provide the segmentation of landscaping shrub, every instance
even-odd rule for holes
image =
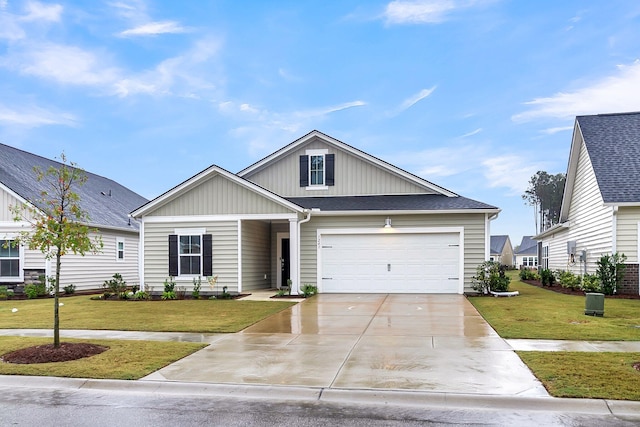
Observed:
[[[613,295],[617,290],[618,285],[619,285],[624,277],[626,266],[624,263],[627,258],[624,254],[614,253],[616,254],[602,256],[597,262],[598,267],[596,273],[600,280],[602,292],[607,295]]]
[[[112,294],[117,296],[122,299],[126,299],[127,284],[126,282],[119,273],[115,273],[112,277],[113,278],[104,282],[103,287],[107,290]]]
[[[534,271],[526,267],[521,270],[520,269],[519,276],[520,280],[539,280],[540,276]]]
[[[580,276],[575,275],[572,271],[561,271],[558,276],[558,281],[563,288],[574,290],[580,288]]]
[[[544,286],[552,286],[556,283],[556,278],[553,272],[549,269],[541,269],[539,273],[540,277],[541,283]]]
[[[76,287],[74,284],[70,284],[68,285],[63,287],[64,293],[68,295],[74,294],[76,289]]]
[[[312,284],[305,284],[300,287],[304,297],[306,298],[310,296],[315,295],[317,292],[317,286],[316,286]]]
[[[162,300],[175,300],[177,297],[175,290],[176,283],[175,282],[172,276],[164,281],[164,289],[163,293],[161,297]]]
[[[200,292],[202,281],[201,283],[201,278],[199,275],[198,278],[194,278],[193,281],[192,299],[199,299],[200,297]]]
[[[472,276],[472,286],[474,290],[486,294],[491,291],[500,292],[508,291],[510,280],[510,278],[505,275],[506,267],[494,261],[486,261],[477,266],[476,271],[476,276]]]
[[[601,292],[601,285],[599,277],[595,274],[591,274],[585,273],[582,278],[581,290],[585,292]]]

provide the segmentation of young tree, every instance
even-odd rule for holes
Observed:
[[[544,171],[539,171],[529,179],[529,186],[522,196],[526,203],[534,207],[536,211],[536,232],[542,232],[558,222],[560,218],[560,213],[566,177],[565,173],[560,173],[552,175]]]
[[[68,163],[64,153],[60,156],[62,163],[59,168],[51,166],[45,172],[35,166],[34,170],[37,181],[44,183],[44,189],[40,192],[40,200],[35,200],[30,203],[10,207],[16,221],[26,221],[32,225],[31,229],[21,232],[14,244],[22,244],[33,250],[39,250],[44,254],[46,259],[55,259],[56,267],[54,286],[54,348],[60,347],[59,329],[59,291],[61,264],[61,257],[70,252],[76,254],[97,253],[102,250],[103,245],[100,235],[96,234],[92,239],[90,234],[98,231],[91,229],[86,225],[90,219],[88,213],[81,208],[79,195],[74,191],[74,187],[83,185],[87,179],[86,174],[73,163]]]

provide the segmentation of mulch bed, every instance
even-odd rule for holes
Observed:
[[[573,290],[568,288],[565,288],[557,284],[551,287],[547,286],[542,286],[541,281],[527,280],[521,280],[522,282],[548,290],[555,292],[569,295],[584,296],[585,292],[581,290],[577,289]],[[605,298],[624,299],[640,299],[640,295],[615,294],[617,295],[605,296]]]
[[[55,348],[53,344],[41,345],[25,348],[4,354],[0,359],[3,362],[19,364],[34,364],[39,363],[62,362],[75,360],[96,355],[108,350],[108,347],[87,343],[73,343],[61,342],[59,347]]]

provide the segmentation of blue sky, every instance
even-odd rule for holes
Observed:
[[[526,206],[520,197],[535,171],[565,172],[575,115],[640,110],[640,1],[543,0],[311,1],[205,1],[95,0],[51,2],[0,0],[0,142],[53,159],[62,153],[83,168],[118,181],[151,199],[214,163],[235,173],[315,128],[461,195],[501,207],[500,217],[492,223],[492,234],[509,234],[514,244],[535,231],[533,208]]]

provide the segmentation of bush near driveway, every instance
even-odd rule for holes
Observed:
[[[201,300],[149,301],[96,301],[87,296],[75,296],[61,299],[64,305],[60,307],[60,329],[121,330],[130,331],[189,332],[210,333],[229,333],[239,331],[296,303],[285,301]],[[0,301],[0,329],[30,328],[41,329],[49,329],[53,327],[52,309],[53,299],[40,299],[36,300],[16,300]]]

